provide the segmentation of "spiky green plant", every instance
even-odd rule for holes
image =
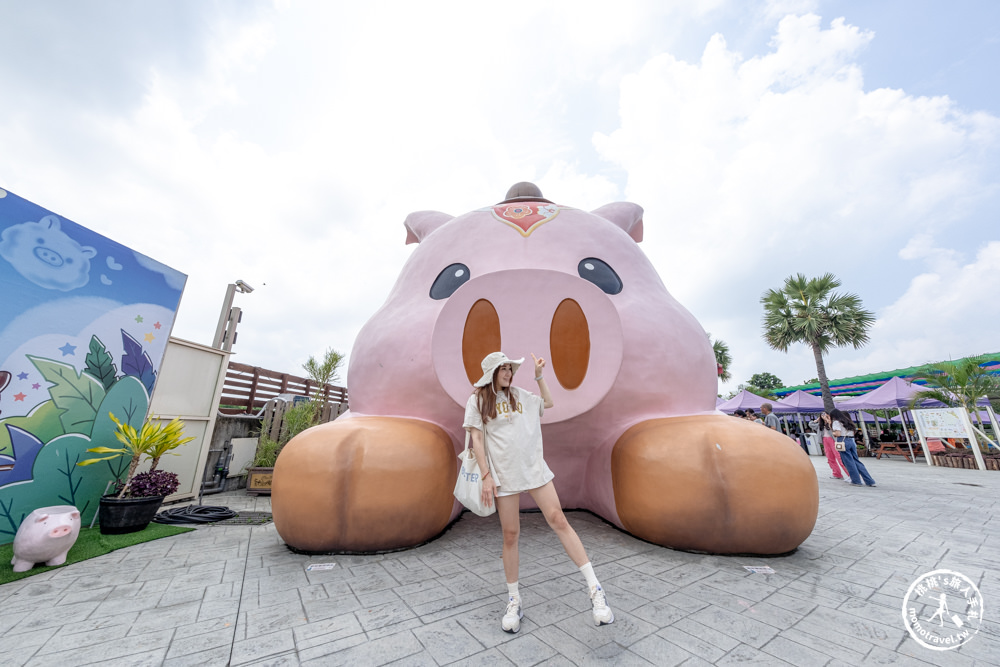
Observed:
[[[984,354],[955,361],[939,362],[927,366],[913,375],[912,380],[922,380],[927,383],[912,397],[909,405],[910,409],[927,399],[936,400],[950,407],[961,407],[971,413],[982,431],[984,427],[979,416],[977,403],[984,398],[994,398],[1000,396],[1000,377],[993,375],[981,365],[990,360]]]
[[[326,385],[339,379],[338,372],[339,367],[343,361],[344,355],[329,347],[325,352],[322,361],[318,361],[312,356],[302,365],[311,380],[318,384],[312,398],[313,422],[318,423],[325,402],[323,392]]]
[[[792,344],[801,343],[808,345],[813,353],[826,410],[834,409],[834,404],[825,367],[823,356],[830,348],[850,345],[857,349],[863,347],[869,340],[869,330],[875,319],[874,314],[864,309],[860,298],[853,294],[840,294],[833,291],[842,284],[831,272],[817,278],[806,278],[802,273],[787,277],[781,290],[769,289],[762,296],[760,301],[764,308],[763,319],[763,338],[772,348],[786,352]]]
[[[176,455],[172,450],[195,439],[194,437],[183,438],[183,422],[176,418],[166,424],[154,423],[154,418],[147,419],[139,430],[118,420],[113,413],[109,413],[110,418],[116,425],[115,437],[125,446],[116,449],[103,446],[86,449],[89,453],[110,454],[110,456],[97,457],[81,461],[76,465],[85,466],[123,456],[131,457],[130,464],[121,491],[117,497],[123,498],[135,474],[142,456],[152,459],[151,470],[155,470],[161,456],[168,453]]]

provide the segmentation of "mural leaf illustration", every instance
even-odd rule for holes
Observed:
[[[117,448],[121,446],[114,434],[118,427],[110,418],[109,413],[113,413],[122,423],[126,423],[136,429],[140,429],[145,421],[149,400],[145,387],[140,380],[132,376],[124,376],[112,387],[99,407],[91,436],[92,446],[103,446]],[[127,470],[130,460],[127,456],[105,461],[113,477],[118,478]]]
[[[65,433],[59,417],[60,410],[52,400],[46,400],[32,409],[28,415],[11,417],[0,420],[0,455],[14,456],[10,433],[7,428],[2,427],[7,425],[20,428],[34,435],[43,442],[47,442],[52,439]]]
[[[104,387],[90,375],[83,373],[78,374],[73,366],[45,358],[25,355],[43,376],[46,381],[53,384],[48,391],[53,401],[60,410],[60,420],[66,433],[77,433],[90,435],[97,410],[106,393]]]
[[[112,356],[108,353],[106,347],[95,334],[91,339],[89,346],[89,351],[85,358],[86,362],[85,372],[99,381],[106,391],[116,382],[117,368],[114,363]]]
[[[0,471],[0,486],[31,479],[32,471],[35,459],[43,444],[41,440],[31,433],[22,429],[8,425],[6,429],[13,446],[14,451],[13,468],[5,471]]]
[[[93,445],[89,437],[78,434],[67,434],[56,438],[44,445],[36,455],[31,480],[0,487],[0,543],[12,541],[18,527],[26,515],[36,508],[50,505],[71,504],[80,509],[82,524],[88,524],[96,511],[99,499],[112,477],[106,468],[98,466],[78,467],[76,463],[90,456],[85,450]]]
[[[142,345],[123,329],[121,329],[124,351],[122,358],[122,371],[127,375],[136,377],[142,382],[148,393],[152,393],[156,377],[152,362],[148,354],[143,350]]]

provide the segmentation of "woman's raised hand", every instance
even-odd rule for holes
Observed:
[[[538,358],[532,353],[531,355],[535,365],[535,377],[540,378],[546,362],[543,358]]]

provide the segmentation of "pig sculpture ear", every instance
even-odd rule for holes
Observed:
[[[434,211],[418,211],[408,215],[404,223],[407,233],[406,244],[417,243],[421,242],[434,231],[454,217],[445,213]]]
[[[43,522],[49,518],[49,514],[40,514],[36,519],[36,523]]]
[[[591,212],[610,221],[620,227],[638,243],[642,241],[643,235],[643,208],[636,204],[628,202],[615,202],[596,209]]]
[[[77,511],[75,511],[71,513],[71,518],[76,519],[80,518],[80,513]]]

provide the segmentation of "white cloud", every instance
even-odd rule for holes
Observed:
[[[992,241],[983,245],[972,262],[964,264],[954,261],[957,254],[953,250],[933,248],[921,255],[912,255],[927,260],[929,271],[915,277],[901,297],[881,311],[872,332],[872,342],[864,355],[836,367],[845,375],[852,375],[951,359],[977,354],[997,351],[996,331],[1000,330],[1000,312],[994,306],[993,295],[1000,293],[1000,241]],[[946,257],[945,262],[937,259],[942,255]]]
[[[174,333],[203,343],[211,340],[226,284],[242,277],[258,290],[236,298],[245,315],[236,349],[240,361],[296,372],[304,359],[331,346],[348,353],[358,330],[385,298],[408,254],[401,221],[413,210],[438,209],[455,215],[497,201],[515,181],[533,180],[555,201],[587,210],[624,197],[646,208],[644,249],[673,293],[734,350],[736,380],[766,369],[793,383],[814,375],[806,348],[774,353],[760,341],[758,295],[791,273],[835,272],[879,312],[896,299],[914,273],[911,258],[949,258],[930,240],[961,229],[994,192],[998,121],[991,114],[967,114],[946,97],[915,97],[900,89],[865,90],[860,62],[875,37],[864,28],[799,13],[816,10],[812,0],[773,0],[750,5],[717,0],[664,3],[640,0],[616,4],[566,1],[552,4],[513,1],[501,8],[467,2],[379,5],[297,2],[184,6],[184,23],[144,22],[145,30],[122,44],[116,41],[144,9],[91,16],[83,9],[58,25],[60,40],[37,43],[38,54],[24,63],[6,51],[12,104],[0,112],[0,177],[5,187],[189,275]],[[89,78],[69,81],[81,103],[66,104],[60,87],[36,85],[65,70]],[[831,354],[831,365],[859,360],[865,351]],[[775,32],[769,46],[754,46],[762,25]],[[954,262],[971,253],[968,244],[955,243]],[[79,54],[69,71],[63,53]],[[61,19],[45,9],[42,24]]]
[[[869,243],[882,244],[953,215],[964,199],[980,196],[985,189],[982,159],[975,155],[981,136],[994,143],[999,120],[986,114],[964,115],[946,98],[914,98],[893,90],[864,91],[861,70],[853,61],[873,36],[838,19],[823,29],[818,16],[784,17],[767,55],[745,59],[728,49],[721,34],[711,38],[698,64],[684,63],[665,53],[651,59],[640,71],[623,79],[621,95],[621,127],[608,135],[597,133],[593,139],[599,152],[628,171],[627,197],[647,208],[647,223],[658,220],[661,230],[647,226],[650,240],[681,234],[684,244],[660,244],[652,253],[656,263],[684,281],[666,280],[680,298],[700,299],[722,288],[733,276],[761,270],[770,283],[788,270],[773,260],[775,253],[796,256],[816,247],[821,237],[863,235]]]

